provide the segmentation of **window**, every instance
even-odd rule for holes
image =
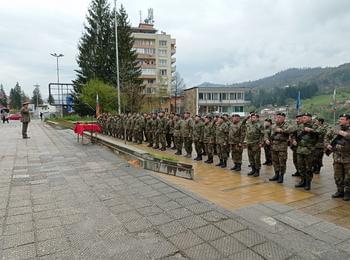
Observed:
[[[212,93],[212,99],[214,100],[218,100],[218,96],[219,97],[218,93]]]
[[[243,99],[243,97],[242,93],[237,93],[237,99],[239,100]]]
[[[212,93],[207,93],[207,98],[208,100],[212,100]]]
[[[235,112],[243,112],[243,106],[235,106],[235,108],[234,106],[235,110],[234,108]]]
[[[227,98],[227,94],[225,93],[221,93],[221,100],[226,100]]]
[[[143,74],[141,75],[155,75],[156,73],[155,69],[143,68],[141,73]]]
[[[159,65],[162,66],[167,66],[167,60],[165,59],[160,59],[159,61]]]
[[[166,47],[167,45],[167,41],[165,40],[160,40],[159,42],[159,46],[162,47]]]
[[[152,54],[150,55],[155,54],[155,49],[153,48],[145,48],[144,51],[145,54]]]
[[[148,79],[147,82],[149,84],[154,84],[155,82],[155,80],[153,79]]]
[[[203,93],[199,93],[199,100],[203,100]]]
[[[230,100],[236,100],[236,93],[230,93]]]
[[[160,75],[163,76],[167,76],[167,70],[165,69],[161,69],[160,71]]]
[[[165,49],[160,49],[159,52],[159,56],[166,56],[167,54],[167,50]]]

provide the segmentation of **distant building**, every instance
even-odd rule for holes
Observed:
[[[193,114],[198,114],[203,115],[209,113],[217,113],[238,114],[244,117],[245,113],[245,107],[251,102],[245,100],[245,88],[225,87],[195,87],[188,89],[184,90],[184,107],[185,111],[189,111]]]
[[[145,21],[145,23],[140,23],[138,27],[132,27],[132,35],[134,38],[134,44],[133,48],[137,53],[142,72],[141,77],[145,86],[144,92],[145,96],[144,102],[145,104],[144,110],[153,111],[161,110],[159,109],[170,111],[170,102],[172,79],[172,74],[175,72],[176,68],[173,64],[177,61],[173,56],[176,52],[176,40],[171,38],[171,35],[164,33],[166,32],[157,33],[157,29],[154,28],[153,21],[154,20],[150,19]]]

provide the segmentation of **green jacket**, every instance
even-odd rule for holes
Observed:
[[[325,137],[325,146],[330,145],[331,143],[338,135],[339,130],[342,130],[347,132],[347,136],[345,137],[340,137],[333,149],[333,156],[334,162],[339,163],[350,163],[350,126],[346,126],[340,127],[341,126],[336,126],[331,128],[330,128]]]
[[[228,123],[227,125],[224,121],[221,125],[216,125],[216,143],[220,145],[226,145],[228,144],[228,140],[229,130]]]
[[[27,108],[22,107],[20,111],[21,115],[21,122],[26,123],[26,122],[30,122],[31,121],[30,116],[29,109]]]
[[[248,121],[250,122],[246,122],[246,140],[247,144],[262,144],[263,142],[264,132],[264,128],[261,122],[257,121],[253,123],[254,122]]]
[[[297,151],[298,154],[302,154],[307,155],[313,153],[316,144],[318,140],[318,135],[320,131],[320,128],[316,125],[311,122],[307,122],[309,123],[302,124],[299,126],[296,134],[296,140],[298,144]],[[305,132],[303,128],[308,127],[313,129],[313,132]]]
[[[193,141],[198,142],[203,142],[204,130],[204,123],[201,121],[197,122],[195,122],[193,129]]]

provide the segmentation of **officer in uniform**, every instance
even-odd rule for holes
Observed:
[[[166,150],[166,141],[167,123],[167,118],[166,120],[164,111],[161,111],[159,114],[159,123],[158,127],[159,131],[159,141],[161,145],[160,151],[164,151]]]
[[[259,120],[258,121],[259,117],[255,113],[251,113],[249,118],[251,119],[245,123],[246,127],[246,138],[249,161],[252,169],[248,174],[248,176],[258,177],[260,175],[261,161],[261,147],[263,146],[264,130],[263,126]]]
[[[181,132],[183,140],[184,146],[186,153],[185,157],[190,158],[191,158],[192,154],[192,145],[193,139],[192,141],[193,135],[193,128],[194,124],[192,119],[190,116],[190,112],[185,112],[184,115],[184,123],[182,129],[181,127]]]
[[[293,164],[296,170],[297,171],[293,174],[291,175],[294,177],[299,177],[300,175],[300,174],[297,167],[298,167],[297,160],[297,147],[296,136],[298,127],[302,124],[302,118],[303,114],[299,114],[295,116],[295,124],[293,125],[293,129],[294,129],[291,135],[290,136],[289,144],[292,151],[293,157]]]
[[[152,128],[153,144],[154,145],[153,148],[155,149],[159,149],[159,119],[157,115],[157,113],[153,113],[152,118]]]
[[[152,115],[150,114],[148,114],[146,118],[146,122],[145,131],[147,138],[148,145],[146,146],[150,147],[153,147],[153,143],[152,128],[152,120],[153,122]]]
[[[219,117],[216,123],[216,138],[217,150],[218,156],[220,160],[220,163],[216,164],[216,166],[220,166],[222,168],[226,168],[227,166],[228,152],[229,154],[228,145],[228,139],[229,129],[228,124],[224,121],[224,117],[222,116],[223,117]]]
[[[241,171],[242,160],[243,148],[243,144],[245,136],[245,125],[242,124],[240,120],[240,115],[236,114],[232,114],[232,121],[231,125],[229,129],[229,139],[228,139],[230,147],[232,160],[233,160],[234,165],[231,169],[231,170],[236,171]]]
[[[28,106],[29,104],[29,102],[24,102],[20,111],[21,116],[22,128],[22,138],[24,139],[28,139],[31,137],[28,137],[27,132],[28,126],[31,120],[30,119],[30,115]]]
[[[288,124],[285,120],[285,113],[277,113],[275,119],[275,124],[271,128],[271,132],[270,136],[266,131],[264,139],[267,145],[271,146],[272,152],[272,159],[275,175],[268,180],[272,181],[276,181],[279,183],[283,183],[284,179],[284,175],[286,171],[286,167],[288,148],[288,144],[289,136],[292,130],[293,130]]]
[[[174,119],[174,113],[171,113],[169,116],[167,123],[167,137],[166,135],[167,143],[167,147],[173,149],[172,144],[174,144],[174,122],[173,117]]]
[[[207,154],[208,158],[208,159],[204,162],[209,164],[213,163],[214,146],[215,136],[215,129],[214,125],[213,118],[211,115],[207,115],[204,120],[203,139],[205,153]]]
[[[180,114],[176,114],[174,117],[174,139],[175,143],[174,144],[176,148],[177,151],[176,151],[175,155],[181,155],[182,153],[183,144],[183,140],[181,130],[183,128],[184,122],[181,118]]]
[[[204,124],[200,116],[198,115],[196,115],[193,130],[193,140],[195,147],[195,151],[196,149],[197,157],[193,159],[201,162],[204,147],[203,146],[204,128]]]
[[[311,183],[313,176],[312,168],[313,164],[313,155],[318,138],[318,135],[320,130],[317,125],[313,124],[312,119],[312,115],[309,113],[304,113],[302,119],[302,124],[298,128],[296,135],[297,149],[297,161],[298,165],[297,168],[301,176],[301,182],[294,186],[297,188],[303,187],[306,191],[311,189]]]
[[[350,114],[342,114],[339,118],[339,125],[329,130],[326,135],[325,141],[325,145],[327,150],[327,154],[333,152],[333,161],[334,177],[337,188],[337,192],[331,196],[334,198],[343,198],[344,201],[350,201]]]

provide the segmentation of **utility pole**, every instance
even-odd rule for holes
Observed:
[[[60,89],[59,82],[59,58],[65,56],[62,54],[50,53],[50,55],[56,58],[56,62],[57,78],[58,90]],[[61,117],[63,117],[63,90],[61,87]]]
[[[115,41],[116,57],[116,61],[117,85],[117,98],[118,112],[119,116],[121,113],[121,109],[120,92],[120,88],[119,71],[119,59],[118,54],[119,56],[118,49],[118,36],[117,25],[118,27],[117,20],[117,9],[116,0],[114,0],[114,6],[115,24]]]
[[[36,93],[36,109],[38,106],[38,93]],[[32,85],[39,90],[40,85],[38,84],[34,84],[36,85]]]

